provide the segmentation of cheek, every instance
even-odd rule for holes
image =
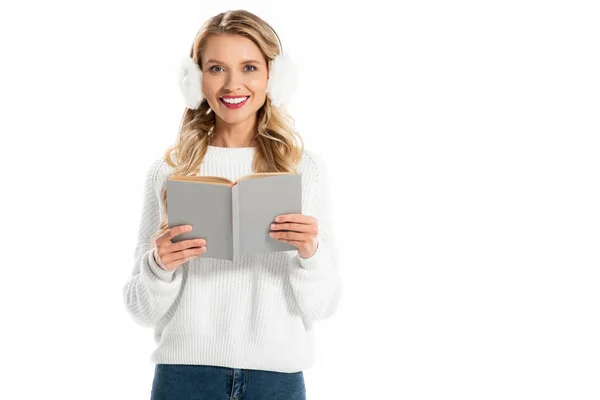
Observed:
[[[216,86],[214,80],[209,78],[205,78],[207,77],[205,76],[202,81],[202,90],[204,94],[208,97],[212,97],[213,93],[214,95],[216,91]]]
[[[203,79],[202,84],[202,90],[205,97],[210,107],[213,109],[217,106],[215,98],[220,88],[219,84],[213,79]]]
[[[266,92],[267,84],[267,79],[266,75],[264,76],[256,77],[252,79],[247,82],[247,86],[255,93],[258,95],[263,94]]]

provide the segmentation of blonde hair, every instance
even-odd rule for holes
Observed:
[[[290,172],[297,173],[296,167],[301,160],[304,152],[304,144],[302,138],[294,128],[294,120],[282,110],[273,106],[267,95],[265,103],[257,112],[256,150],[252,168],[253,172]],[[264,55],[268,65],[282,50],[278,36],[271,26],[256,15],[244,10],[231,10],[212,17],[204,23],[195,37],[189,55],[198,65],[202,65],[201,57],[208,38],[213,35],[231,34],[243,36],[253,41]],[[175,146],[168,148],[164,156],[166,163],[173,168],[171,175],[184,176],[197,174],[212,138],[215,124],[215,113],[210,108],[205,98],[197,110],[186,108],[182,118]],[[152,242],[168,229],[167,201],[166,184],[162,190],[162,209],[164,217],[157,232],[152,236]],[[175,150],[176,163],[170,156]]]

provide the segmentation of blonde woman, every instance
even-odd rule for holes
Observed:
[[[250,12],[238,10],[218,14],[204,23],[194,39],[188,62],[182,64],[182,90],[186,105],[176,144],[149,167],[145,183],[145,196],[132,275],[123,289],[125,306],[136,324],[153,328],[157,346],[150,359],[156,364],[151,399],[193,399],[298,400],[307,398],[303,371],[313,364],[313,322],[332,316],[338,307],[342,291],[330,217],[327,176],[324,163],[315,153],[307,151],[284,110],[291,88],[290,61],[285,59],[275,31],[264,21]],[[211,244],[200,238],[173,243],[171,239],[187,230],[185,225],[168,228],[166,181],[170,175],[216,175],[234,180],[250,172],[302,172],[302,214],[281,214],[280,219],[268,228],[274,238],[292,244],[297,250],[248,255],[236,262],[202,257]]]

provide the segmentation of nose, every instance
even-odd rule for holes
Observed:
[[[233,71],[228,73],[227,73],[225,81],[224,88],[227,92],[234,92],[239,89],[241,89],[243,85],[242,84],[243,81],[241,72]]]

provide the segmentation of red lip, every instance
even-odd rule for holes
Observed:
[[[247,97],[247,99],[246,100],[241,102],[241,103],[236,104],[232,104],[226,103],[223,99],[223,97],[219,99],[222,104],[226,107],[230,109],[236,109],[240,108],[246,104],[248,102],[249,96],[224,96],[224,98],[240,98]]]

